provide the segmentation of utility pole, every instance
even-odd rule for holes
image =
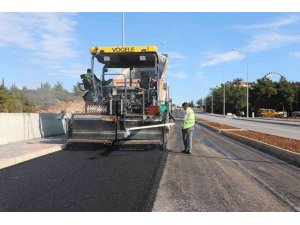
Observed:
[[[298,97],[299,93],[299,88],[300,86],[297,85],[296,88],[297,88],[296,92],[297,96],[296,103],[296,111],[298,111],[298,99],[299,95]]]
[[[125,46],[125,34],[124,19],[124,11],[122,14],[122,46]]]
[[[212,91],[212,101],[211,114],[213,114],[213,88]]]
[[[223,114],[225,117],[225,103],[226,105],[225,98],[226,100],[225,95],[226,95],[225,92],[225,83],[224,74],[224,70],[223,73]]]
[[[247,67],[247,114],[246,112],[247,115],[247,119],[249,116],[249,91],[248,76],[248,54],[246,51],[246,55]]]

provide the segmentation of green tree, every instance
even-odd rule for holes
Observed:
[[[293,90],[295,98],[294,96],[293,106],[292,107],[293,111],[299,111],[300,109],[300,82],[294,82],[296,83],[292,83]]]
[[[292,83],[288,82],[285,77],[282,76],[279,81],[280,82],[276,83],[277,89],[277,99],[279,100],[279,104],[277,104],[277,109],[280,110],[285,110],[290,112],[292,111],[292,107],[295,97],[295,91],[292,85]]]
[[[196,103],[201,111],[203,110],[204,106],[204,100],[201,98],[197,100]]]
[[[2,82],[0,86],[0,89],[5,89],[4,77],[3,79],[2,77]]]
[[[246,87],[242,86],[241,83],[242,79],[238,78],[236,79],[235,79],[231,82],[227,82],[226,85],[226,100],[225,98],[226,111],[225,113],[229,112],[231,113],[238,114],[242,111],[245,111],[246,107]],[[224,94],[224,86],[222,85],[216,87],[212,89],[210,95],[205,98],[205,108],[206,112],[211,112],[212,106],[212,93],[213,95],[213,108],[214,113],[221,114],[223,114]]]
[[[193,99],[189,104],[189,106],[193,108],[194,106],[194,104]]]
[[[28,97],[25,92],[24,92],[16,87],[16,85],[12,85],[11,89],[9,91],[5,88],[1,88],[0,91],[0,112],[34,112],[34,108],[33,107],[30,103]]]
[[[278,102],[277,97],[277,89],[275,83],[270,79],[266,77],[257,80],[257,82],[252,85],[250,90],[249,93],[249,101],[251,105],[251,110],[257,113],[260,108],[269,108],[273,109],[274,107],[277,103]]]
[[[52,88],[49,82],[45,82],[47,83],[42,84],[44,83],[41,83],[41,88],[39,89],[47,91],[51,91]]]
[[[287,81],[285,77],[281,77],[278,82],[275,82],[265,76],[262,78],[256,80],[258,81],[249,85],[249,96],[250,116],[252,111],[257,113],[260,108],[266,108],[273,109],[279,111],[286,110],[290,115],[292,111],[300,110],[300,82],[291,82]],[[229,112],[237,114],[242,111],[246,112],[246,87],[242,85],[242,78],[237,78],[230,82],[226,82],[226,112]],[[223,114],[223,86],[220,87],[216,87],[212,89],[210,95],[205,98],[204,101],[206,106],[205,108],[206,112],[211,112],[212,94],[213,94],[214,109],[214,113]]]
[[[0,112],[14,112],[12,111],[16,108],[15,107],[14,103],[13,98],[9,92],[9,91],[3,88],[1,88],[0,91]]]
[[[55,92],[64,92],[65,91],[63,87],[63,84],[62,83],[58,81],[54,86],[53,89]]]

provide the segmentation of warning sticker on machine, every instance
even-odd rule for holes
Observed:
[[[106,106],[98,105],[88,105],[87,108],[87,113],[107,113],[107,108]]]

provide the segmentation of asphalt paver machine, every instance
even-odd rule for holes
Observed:
[[[169,123],[169,113],[171,109],[171,100],[169,94],[169,88],[165,81],[165,77],[167,73],[168,61],[167,55],[158,54],[156,46],[123,46],[121,47],[94,47],[90,48],[91,56],[91,73],[95,75],[89,81],[85,75],[81,75],[82,82],[79,87],[86,93],[82,96],[85,102],[85,112],[72,114],[68,122],[68,144],[79,143],[124,144],[153,144],[160,147],[160,149],[165,149],[168,131],[174,123]],[[95,60],[104,66],[98,78],[95,74]],[[113,73],[110,71],[118,71]]]

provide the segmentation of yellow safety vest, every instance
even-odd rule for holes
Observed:
[[[186,110],[187,114],[188,112],[188,116],[187,120],[185,120],[183,125],[183,129],[187,129],[194,126],[195,124],[195,119],[194,112],[189,106]]]

